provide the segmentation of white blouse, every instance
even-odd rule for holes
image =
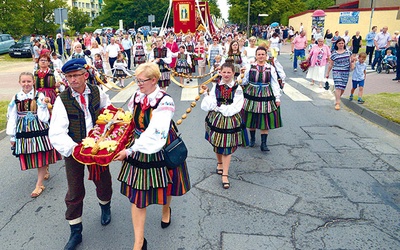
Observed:
[[[7,121],[6,133],[11,136],[11,141],[15,141],[16,128],[18,116],[17,115],[17,106],[15,103],[15,96],[14,96],[8,106],[7,117],[8,123]],[[38,107],[37,112],[38,119],[43,122],[48,123],[50,118],[50,114],[48,110],[47,105],[43,100],[45,96],[44,97],[43,93],[39,93],[38,96],[37,103]],[[18,100],[22,101],[26,99],[32,99],[35,97],[35,93],[33,89],[28,93],[24,93],[22,90],[16,94]]]
[[[173,99],[169,96],[164,96],[159,103],[156,109],[152,111],[150,122],[147,128],[143,131],[138,139],[135,139],[134,143],[128,150],[129,153],[137,151],[142,153],[149,154],[155,153],[160,151],[163,147],[165,145],[170,127],[170,123],[175,111],[175,105]],[[155,91],[147,96],[149,102],[151,106],[154,106],[158,99],[162,97],[164,92],[157,86]],[[142,103],[146,95],[137,90],[135,99],[135,93],[128,104],[129,110],[133,113],[135,101]]]
[[[222,104],[222,105],[218,107],[217,105],[217,101],[215,93],[216,86],[215,84],[209,93],[205,92],[204,94],[204,98],[202,101],[201,105],[201,109],[205,111],[214,111],[219,112],[223,115],[227,117],[232,116],[240,112],[243,106],[244,100],[243,91],[241,87],[242,86],[238,86],[234,95],[233,102],[232,104],[228,105]],[[234,81],[233,81],[228,84],[227,84],[230,88],[234,86]],[[225,85],[222,81],[218,84],[221,85]]]

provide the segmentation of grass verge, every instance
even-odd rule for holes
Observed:
[[[7,109],[9,101],[0,101],[0,131],[6,128],[7,119],[6,114],[7,116]]]
[[[4,55],[0,55],[0,62],[17,62],[24,61],[29,62],[27,61],[31,62],[32,60],[31,56],[30,58],[13,58],[9,56],[11,55],[7,54],[2,54]]]
[[[364,106],[374,112],[387,119],[400,124],[400,93],[378,93],[380,94],[366,95],[362,97],[365,101]]]

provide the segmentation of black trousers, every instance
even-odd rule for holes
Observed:
[[[78,218],[82,216],[83,206],[83,200],[85,196],[84,175],[85,169],[85,165],[81,164],[75,160],[72,156],[68,156],[70,157],[65,157],[65,166],[68,186],[68,190],[65,199],[67,210],[65,214],[66,220],[73,220]],[[100,175],[100,180],[96,181],[93,181],[96,187],[97,198],[102,201],[110,201],[112,196],[112,182],[110,173],[109,168]]]
[[[374,53],[375,47],[376,46],[366,46],[366,53],[369,57],[369,64],[372,64],[372,57]]]
[[[125,52],[128,59],[128,69],[131,69],[131,49],[128,49],[123,51]]]

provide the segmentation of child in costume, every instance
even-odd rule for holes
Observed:
[[[106,77],[104,75],[105,73],[103,65],[103,61],[101,55],[97,53],[94,57],[94,66],[97,70],[100,76],[100,79],[105,83],[107,82]]]
[[[191,73],[191,58],[189,54],[187,53],[184,45],[180,45],[179,48],[179,52],[177,58],[176,68],[176,72],[180,74],[187,74]],[[180,82],[183,86],[184,81],[184,77],[182,76],[180,76]]]
[[[142,43],[141,38],[142,37],[138,36],[135,44],[133,47],[134,63],[134,67],[136,67],[141,64],[145,62],[146,62],[146,57],[145,44]]]
[[[235,71],[235,66],[231,63],[227,62],[221,66],[220,73],[222,77],[220,82],[217,84],[209,91],[207,86],[203,84],[202,88],[205,90],[204,94],[205,96],[201,104],[201,109],[208,112],[205,121],[205,138],[213,147],[217,160],[217,166],[216,170],[217,174],[221,175],[223,189],[227,189],[230,187],[230,183],[228,179],[228,173],[232,154],[234,153],[239,145],[243,144],[242,119],[240,114],[244,101],[243,91],[240,85],[237,84],[234,79]]]
[[[13,153],[19,158],[21,170],[34,169],[38,169],[38,177],[35,188],[31,194],[31,198],[36,198],[44,191],[45,187],[42,182],[51,176],[47,171],[48,165],[54,163],[58,160],[61,160],[61,155],[54,149],[49,140],[48,135],[49,123],[50,114],[45,100],[48,101],[49,97],[44,97],[43,93],[38,92],[33,88],[34,84],[34,78],[33,73],[25,72],[20,74],[19,79],[19,83],[21,86],[21,91],[15,95],[8,107],[7,117],[8,119],[6,133],[11,136],[10,142],[14,151]]]
[[[127,62],[125,58],[123,53],[119,52],[117,58],[117,59],[114,64],[115,74],[114,72],[114,77],[119,81],[119,85],[120,87],[124,87],[124,80],[128,74],[127,69]]]

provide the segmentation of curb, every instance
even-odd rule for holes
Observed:
[[[400,136],[400,124],[390,121],[387,119],[375,113],[361,105],[355,102],[342,97],[341,100],[342,103],[352,110],[357,114],[366,119],[394,133],[395,134]]]

